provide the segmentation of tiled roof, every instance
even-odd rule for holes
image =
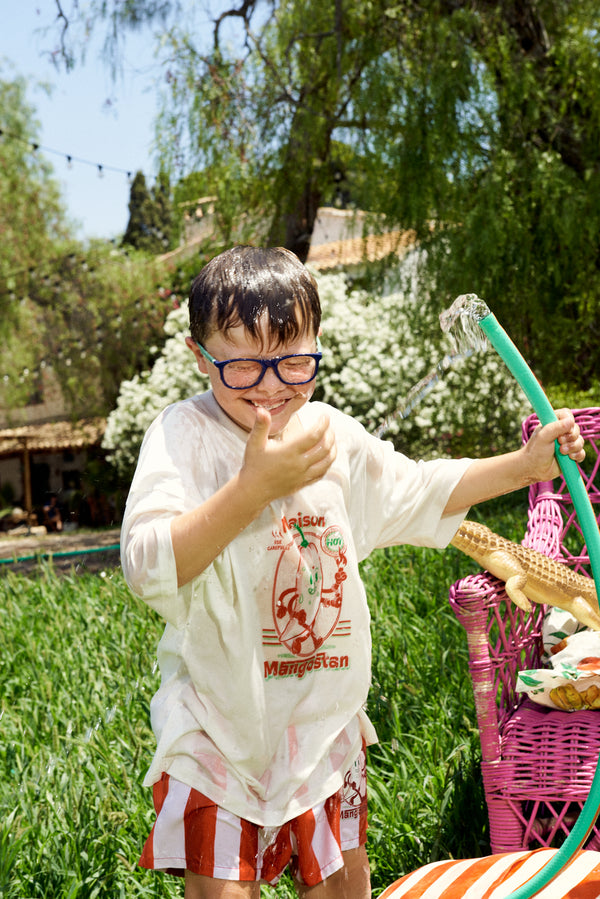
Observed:
[[[85,419],[75,422],[63,421],[40,424],[33,424],[0,430],[0,457],[15,455],[22,452],[26,448],[31,452],[60,452],[68,450],[76,450],[86,447],[100,444],[106,425],[106,420],[102,418]]]
[[[402,254],[416,239],[413,231],[393,231],[380,235],[370,235],[321,244],[310,249],[306,263],[319,271],[338,267],[358,264],[366,260],[373,261],[383,258],[391,253]]]

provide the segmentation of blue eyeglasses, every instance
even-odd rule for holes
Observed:
[[[316,377],[322,356],[321,345],[317,336],[317,352],[306,354],[291,354],[269,359],[244,358],[218,361],[196,340],[196,343],[204,357],[218,369],[222,383],[230,389],[247,389],[255,386],[260,383],[269,367],[273,369],[280,381],[288,385],[298,385],[308,383]]]

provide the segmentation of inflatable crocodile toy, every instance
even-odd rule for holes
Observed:
[[[471,521],[465,520],[450,543],[476,561],[479,565],[504,582],[507,595],[519,607],[528,613],[531,609],[531,602],[551,605],[567,611],[583,624],[594,630],[600,631],[600,614],[597,595],[593,579],[574,572],[565,564],[551,559],[542,553],[515,543],[496,534],[484,525]]]

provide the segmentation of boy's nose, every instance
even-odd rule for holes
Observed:
[[[278,377],[274,368],[272,367],[268,367],[259,385],[259,387],[269,390],[278,389],[282,386],[282,383]]]

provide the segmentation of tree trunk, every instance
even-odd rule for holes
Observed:
[[[271,223],[268,242],[272,245],[282,245],[296,254],[301,261],[305,262],[308,256],[314,225],[323,194],[324,184],[324,173],[328,171],[331,143],[331,126],[325,116],[317,118],[299,104],[293,117],[280,178],[279,202]]]

